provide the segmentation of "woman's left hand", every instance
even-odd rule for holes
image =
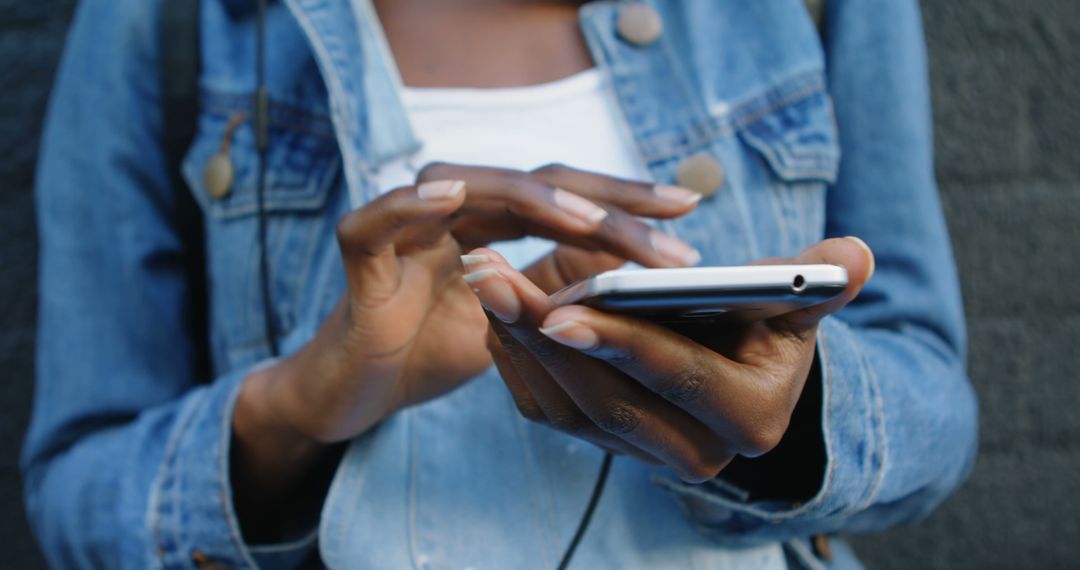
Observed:
[[[489,349],[523,416],[592,442],[612,452],[630,454],[648,463],[670,465],[685,481],[698,482],[715,477],[736,455],[757,456],[774,449],[786,432],[813,363],[818,322],[853,300],[873,272],[873,254],[860,239],[829,239],[806,250],[788,263],[823,263],[844,266],[850,281],[843,293],[829,302],[774,318],[744,325],[716,326],[683,335],[641,319],[605,313],[582,306],[555,307],[541,288],[511,267],[492,249],[471,251],[470,261],[489,259],[468,265],[469,281],[489,314],[493,334],[489,336]]]

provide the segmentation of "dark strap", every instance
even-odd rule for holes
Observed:
[[[163,19],[162,39],[163,111],[165,142],[170,172],[180,188],[184,187],[180,173],[180,165],[194,137],[198,118],[199,105],[198,94],[198,82],[200,67],[199,8],[200,0],[164,0],[162,15]]]
[[[195,372],[201,380],[209,380],[207,310],[203,221],[202,212],[181,174],[181,164],[195,137],[199,114],[200,34],[200,0],[163,0],[161,37],[162,85],[161,111],[163,118],[163,140],[172,190],[175,198],[175,223],[184,246],[184,266],[188,277],[192,303],[188,318],[198,352]]]
[[[824,27],[825,8],[826,0],[805,0],[805,4],[811,18],[815,24],[819,31],[823,31]]]

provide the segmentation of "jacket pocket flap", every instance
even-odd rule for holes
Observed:
[[[778,176],[788,182],[804,180],[823,180],[828,183],[835,182],[839,168],[840,152],[837,130],[830,98],[824,90],[817,90],[806,96],[782,105],[765,105],[764,110],[753,114],[739,127],[738,133],[742,140],[759,152]]]
[[[219,97],[209,105],[204,101],[204,110],[200,117],[198,133],[184,161],[182,172],[196,199],[209,217],[223,220],[253,215],[258,209],[259,159],[249,112],[244,104],[222,105]],[[269,145],[266,152],[263,205],[266,212],[309,212],[321,209],[340,168],[340,156],[332,129],[327,119],[303,114],[291,109],[271,105]],[[232,173],[231,182],[226,192],[212,194],[205,178],[205,171],[211,157],[219,153],[227,153]]]

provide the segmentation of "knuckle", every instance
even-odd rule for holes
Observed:
[[[667,400],[676,404],[684,404],[693,402],[702,398],[710,376],[703,367],[696,363],[680,369],[673,374],[661,388],[660,395]]]
[[[625,402],[618,401],[608,405],[601,411],[596,414],[593,420],[600,429],[614,435],[622,435],[634,432],[641,423],[642,416],[640,411],[635,407]]]
[[[355,238],[355,235],[360,226],[358,222],[359,211],[354,211],[348,213],[340,218],[336,225],[336,234],[338,242],[343,245],[351,245]]]
[[[552,412],[547,415],[547,421],[551,427],[561,432],[576,436],[586,433],[587,429],[587,420],[581,414],[574,410],[558,410]]]
[[[772,450],[778,446],[786,433],[788,425],[788,421],[766,421],[743,433],[744,444],[743,454],[750,457],[760,456]]]
[[[562,163],[556,162],[552,162],[541,166],[531,171],[531,174],[541,178],[557,178],[573,170],[570,167]]]
[[[447,177],[451,165],[445,162],[439,161],[435,161],[426,164],[417,172],[417,181],[423,182],[442,179]]]
[[[570,350],[559,344],[546,338],[541,338],[529,344],[529,351],[538,359],[550,366],[560,366],[568,362]]]
[[[611,347],[601,347],[594,350],[594,355],[602,359],[616,367],[625,370],[635,369],[641,365],[641,359],[640,355],[637,351]]]

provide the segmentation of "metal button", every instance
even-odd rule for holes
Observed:
[[[663,26],[661,18],[655,9],[648,5],[639,3],[627,5],[621,8],[616,21],[616,28],[620,37],[629,43],[639,46],[643,46],[653,43],[661,34]]]
[[[215,199],[222,199],[228,196],[231,192],[234,179],[234,170],[231,158],[231,146],[234,133],[237,128],[247,120],[247,113],[238,113],[231,116],[223,131],[221,143],[217,152],[210,157],[204,167],[203,180],[207,194]]]
[[[695,191],[706,197],[711,196],[717,192],[724,183],[724,172],[718,161],[705,151],[685,158],[678,166],[676,172],[676,178],[678,185]]]
[[[215,199],[222,199],[230,194],[233,181],[233,166],[227,149],[221,149],[210,157],[205,166],[203,174],[203,181],[208,195]]]

